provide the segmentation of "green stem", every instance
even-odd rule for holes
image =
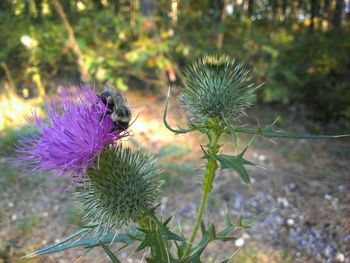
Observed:
[[[213,183],[218,165],[217,166],[217,161],[214,157],[218,152],[220,147],[218,143],[219,138],[222,132],[214,129],[210,129],[207,134],[209,139],[208,150],[208,154],[206,157],[208,161],[206,165],[206,171],[204,175],[204,179],[202,187],[202,196],[200,205],[195,225],[192,231],[191,236],[184,253],[184,258],[188,256],[190,253],[193,241],[194,241],[200,225],[202,220],[203,215],[208,199],[208,198],[213,186]]]

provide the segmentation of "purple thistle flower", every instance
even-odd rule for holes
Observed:
[[[75,179],[75,183],[79,182],[86,174],[87,167],[91,165],[93,161],[106,146],[113,144],[119,139],[127,135],[120,130],[116,130],[110,116],[106,114],[108,108],[96,94],[94,89],[83,86],[79,89],[71,90],[63,89],[60,99],[61,103],[59,104],[54,100],[52,104],[48,104],[48,113],[49,123],[44,122],[38,118],[35,112],[33,115],[34,119],[32,123],[37,132],[29,137],[22,137],[19,141],[16,148],[17,157],[16,162],[21,165],[26,164],[32,168],[28,173],[39,172],[55,172],[55,176],[61,176],[65,174],[70,174]],[[62,109],[57,109],[59,105]]]

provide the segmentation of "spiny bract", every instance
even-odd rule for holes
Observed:
[[[252,77],[249,69],[245,68],[243,64],[239,63],[225,55],[207,55],[195,63],[185,71],[185,79],[186,85],[181,91],[180,96],[180,100],[185,108],[188,112],[190,120],[194,123],[203,123],[210,119],[214,119],[218,121],[222,121],[228,125],[242,116],[246,108],[252,104],[255,90],[258,86],[252,81]]]
[[[88,171],[89,182],[86,188],[86,184],[78,188],[80,198],[82,202],[86,218],[99,225],[106,230],[113,228],[119,228],[131,222],[137,222],[138,219],[154,209],[156,200],[157,199],[161,182],[159,178],[160,171],[155,169],[154,165],[155,159],[148,155],[137,152],[133,153],[129,148],[109,148],[102,152],[100,156],[96,161],[96,168],[90,168]]]

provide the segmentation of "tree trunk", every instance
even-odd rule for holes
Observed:
[[[282,11],[283,21],[286,21],[287,19],[287,0],[282,0]]]
[[[344,4],[344,0],[336,0],[336,4],[332,23],[333,25],[334,30],[339,31],[341,31],[342,27],[343,12],[345,3]]]
[[[120,9],[120,1],[118,0],[110,0],[110,2],[113,7],[115,13],[118,13]]]
[[[331,1],[332,0],[324,0],[323,13],[328,13]]]
[[[326,22],[329,18],[329,11],[331,0],[324,0],[322,9],[321,13],[322,11],[322,20],[325,21],[326,19]]]
[[[0,14],[3,13],[4,13],[11,8],[10,7],[10,6],[7,0],[1,0],[0,3]]]
[[[318,0],[311,0],[311,4],[310,15],[311,13],[310,22],[310,32],[314,32],[315,21],[316,13],[316,7],[317,3],[316,1]]]
[[[214,11],[213,20],[218,23],[220,23],[221,19],[221,17],[224,4],[225,6],[225,1],[219,0],[211,0],[213,1],[209,1],[209,9],[213,10]]]
[[[5,74],[5,76],[9,84],[4,86],[6,94],[14,94],[16,93],[15,86],[13,79],[6,63],[5,62],[1,62],[0,65],[3,70]]]
[[[69,43],[71,48],[73,52],[77,58],[77,63],[79,67],[81,75],[81,80],[85,82],[89,80],[90,78],[82,53],[79,47],[76,39],[74,33],[73,29],[69,22],[62,6],[59,0],[53,0],[56,10],[60,17],[64,26],[67,31],[69,35]]]
[[[250,18],[254,13],[254,0],[248,0],[248,14]]]
[[[304,1],[300,0],[298,0],[297,3],[297,9],[300,10],[302,9],[303,11],[305,7],[305,5]]]
[[[25,4],[24,9],[24,16],[26,17],[30,17],[30,0],[24,0],[24,6]]]
[[[224,4],[222,8],[221,15],[220,23],[224,25],[225,25],[225,21],[227,16],[227,13],[226,9],[228,4],[228,0],[224,0]],[[216,48],[220,51],[223,45],[224,36],[225,30],[223,29],[218,35],[216,44]]]
[[[61,3],[65,13],[68,15],[66,16],[70,16],[70,15],[72,11],[71,0],[61,0]]]
[[[295,1],[291,1],[291,9],[290,16],[293,20],[294,21],[296,20],[298,13],[299,9],[298,11],[298,3]]]
[[[279,16],[277,16],[278,8],[278,0],[271,0],[270,3],[272,15],[273,20],[277,20],[275,19]]]
[[[103,7],[103,5],[101,1],[99,0],[93,0],[93,4],[97,10],[101,10]]]
[[[37,17],[36,17],[38,21],[41,21],[42,19],[42,0],[35,0],[35,4],[36,12]]]

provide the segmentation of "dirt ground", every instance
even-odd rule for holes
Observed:
[[[206,213],[205,221],[215,223],[219,228],[223,226],[226,210],[236,219],[242,211],[245,217],[253,216],[263,212],[271,212],[267,219],[257,224],[251,229],[234,233],[238,239],[234,242],[212,244],[205,255],[207,262],[218,262],[226,256],[236,253],[231,262],[350,262],[350,139],[340,139],[316,141],[296,140],[277,140],[273,142],[263,138],[256,138],[247,152],[246,159],[255,162],[257,166],[248,168],[252,178],[252,183],[249,187],[241,183],[237,175],[226,171],[219,171]],[[0,205],[0,263],[19,262],[19,257],[67,236],[77,230],[80,218],[78,205],[73,202],[72,192],[58,192],[53,190],[67,183],[46,181],[44,175],[30,178],[19,176],[14,170],[6,180],[1,180]],[[162,120],[164,98],[145,93],[130,91],[126,95],[131,106],[136,120],[132,126],[132,140],[124,141],[123,144],[136,146],[134,142],[156,154],[163,151],[170,145],[175,149],[180,150],[180,154],[164,157],[159,156],[159,165],[164,171],[168,170],[159,212],[165,217],[173,214],[173,225],[176,230],[180,222],[185,235],[189,236],[200,198],[202,164],[200,145],[206,145],[205,138],[198,133],[182,135],[174,135],[163,127]],[[272,112],[272,108],[255,108],[250,111],[248,121],[253,128],[259,118],[261,126],[273,122],[276,115],[283,115],[280,124],[281,129],[297,132],[305,132],[302,121],[292,116],[288,108],[282,112]],[[83,249],[78,248],[67,252],[26,260],[22,262],[110,262],[98,247],[85,254]],[[169,121],[173,126],[185,124],[182,110],[173,98],[169,110]],[[132,255],[132,250],[119,255],[123,262],[143,262],[140,254]],[[239,142],[241,147],[251,139],[244,136]],[[224,146],[222,150],[226,152],[232,152],[231,146]]]

